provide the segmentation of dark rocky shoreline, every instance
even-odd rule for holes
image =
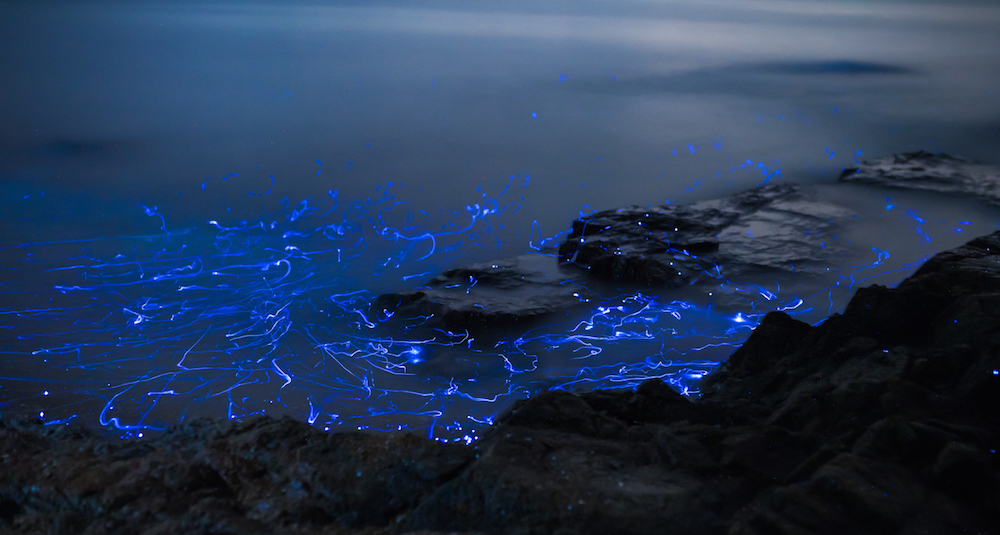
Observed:
[[[119,440],[74,426],[45,426],[36,421],[0,421],[0,533],[174,534],[179,533],[668,533],[693,534],[1000,533],[1000,347],[1000,231],[935,256],[896,288],[860,288],[843,313],[813,327],[779,312],[771,312],[723,368],[702,381],[703,397],[692,401],[655,379],[633,391],[545,392],[517,405],[472,446],[437,442],[407,434],[326,433],[292,419],[255,418],[242,422],[195,420],[149,439]]]
[[[0,531],[14,533],[363,533],[446,532],[523,533],[996,533],[1000,499],[1000,245],[1000,231],[934,257],[897,288],[861,288],[844,313],[814,327],[772,312],[722,369],[705,380],[703,397],[694,403],[656,379],[642,384],[636,391],[548,392],[521,403],[473,447],[436,442],[406,434],[328,434],[291,419],[256,418],[242,423],[200,420],[179,426],[154,439],[126,441],[97,436],[80,428],[8,421],[1,428]]]

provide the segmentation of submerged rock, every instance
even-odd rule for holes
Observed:
[[[769,281],[796,273],[796,267],[822,262],[841,251],[839,243],[823,240],[823,233],[854,213],[843,207],[810,198],[809,191],[795,184],[766,185],[724,198],[680,206],[632,207],[596,213],[574,221],[571,233],[555,254],[524,255],[500,261],[470,265],[443,273],[417,289],[378,296],[371,308],[378,319],[397,315],[469,330],[534,320],[544,316],[563,314],[598,298],[599,288],[611,285],[670,288],[702,282],[709,283],[766,277]]]
[[[475,329],[528,321],[557,313],[565,313],[596,297],[584,284],[558,265],[550,255],[524,255],[494,262],[474,264],[451,270],[430,280],[424,287],[409,291],[381,295],[373,301],[372,309],[380,318],[396,315],[407,318],[424,318],[432,322],[442,322],[450,326]]]
[[[515,405],[483,439],[467,447],[399,434],[327,434],[300,422],[262,418],[241,422],[194,421],[151,439],[124,442],[69,427],[46,427],[38,423],[0,423],[0,532],[79,533],[650,533],[713,534],[995,533],[1000,506],[1000,247],[1000,231],[934,257],[895,289],[875,286],[859,290],[843,313],[813,327],[779,312],[770,313],[724,367],[703,382],[703,398],[691,401],[655,378],[632,390],[573,393],[552,390]]]
[[[864,161],[858,168],[845,168],[840,177],[841,181],[869,184],[897,188],[924,190],[945,193],[958,193],[973,196],[992,204],[1000,206],[1000,170],[995,166],[974,163],[959,157],[918,151],[909,153],[903,153],[870,161]]]
[[[823,261],[836,252],[835,245],[820,242],[820,234],[836,222],[852,215],[850,210],[830,203],[811,199],[803,187],[793,184],[763,186],[724,198],[678,206],[670,205],[649,208],[635,207],[599,212],[574,221],[572,232],[559,249],[560,262],[586,267],[590,276],[604,280],[651,286],[680,286],[708,280],[715,281],[764,274],[793,273],[796,265]]]

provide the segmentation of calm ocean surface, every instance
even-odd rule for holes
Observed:
[[[620,0],[578,2],[0,2],[0,300],[0,409],[4,417],[41,414],[48,421],[79,421],[139,432],[198,415],[237,417],[270,410],[331,427],[420,428],[442,437],[466,437],[515,399],[554,385],[619,387],[664,370],[697,378],[726,356],[750,331],[711,323],[669,326],[656,322],[678,310],[651,312],[652,335],[630,347],[612,328],[599,357],[578,338],[535,338],[528,344],[480,349],[457,335],[430,342],[370,337],[357,313],[367,295],[411,287],[446,267],[526,252],[563,231],[582,213],[621,206],[687,202],[729,194],[770,180],[832,185],[842,168],[867,158],[920,149],[1000,164],[1000,7],[992,3],[771,0]],[[845,266],[877,262],[892,284],[924,256],[997,228],[1000,215],[974,202],[829,185],[825,191],[865,215],[850,231],[893,255],[846,259]],[[842,304],[852,288],[843,288],[815,313],[821,318]],[[698,337],[670,354],[665,338]],[[889,195],[913,208],[884,214]],[[339,312],[314,315],[331,294]],[[593,368],[593,385],[578,381],[584,367]],[[693,354],[691,347],[716,344],[715,351]],[[578,362],[580,346],[593,361]]]

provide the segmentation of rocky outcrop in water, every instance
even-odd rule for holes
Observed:
[[[934,154],[923,151],[908,153],[902,153],[862,163],[858,168],[845,168],[840,177],[841,181],[876,185],[888,187],[923,190],[952,194],[959,193],[975,197],[995,205],[1000,205],[1000,169],[994,166],[973,163],[963,158],[942,154]]]
[[[571,232],[556,254],[526,255],[500,261],[467,266],[445,272],[418,289],[379,296],[371,308],[378,317],[392,316],[425,318],[452,327],[471,329],[523,322],[570,311],[597,298],[597,287],[611,285],[669,288],[695,284],[766,277],[769,281],[789,276],[804,265],[820,263],[841,251],[837,242],[823,243],[822,233],[853,214],[844,207],[813,199],[808,189],[792,184],[771,184],[723,198],[679,206],[633,207],[595,213],[574,221]]]
[[[818,235],[836,223],[852,215],[851,210],[829,203],[811,199],[803,187],[793,184],[763,186],[724,198],[699,202],[688,205],[669,205],[649,208],[633,207],[599,212],[574,221],[571,233],[559,249],[559,261],[584,267],[592,277],[609,281],[661,287],[675,287],[702,281],[735,280],[760,274],[793,273],[796,265],[822,261],[835,253],[833,245],[822,247]]]
[[[372,310],[379,317],[426,318],[430,321],[456,327],[476,329],[525,322],[541,317],[566,312],[585,304],[596,296],[582,281],[574,280],[573,274],[558,265],[550,255],[523,255],[494,262],[474,264],[448,271],[432,279],[422,288],[405,292],[380,295],[372,304]]]
[[[859,290],[843,313],[813,327],[779,312],[770,313],[724,367],[703,382],[704,397],[693,402],[654,379],[634,391],[546,392],[518,405],[473,447],[445,444],[402,434],[327,434],[296,421],[262,418],[242,423],[195,421],[152,439],[124,441],[96,436],[75,428],[11,422],[0,428],[0,532],[69,533],[668,533],[695,534],[996,533],[1000,502],[1000,253],[999,232],[936,256],[896,288],[872,287]]]

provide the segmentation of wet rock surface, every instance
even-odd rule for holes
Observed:
[[[574,309],[596,296],[580,280],[574,280],[574,274],[558,265],[550,255],[522,255],[516,257],[492,262],[473,264],[448,271],[432,279],[422,288],[410,291],[382,295],[375,299],[371,309],[381,317],[397,315],[407,318],[425,318],[429,321],[455,327],[476,329],[524,322]]]
[[[996,533],[1000,509],[1000,255],[1000,232],[936,256],[895,289],[875,286],[859,290],[844,312],[814,327],[772,311],[722,369],[703,381],[704,397],[694,402],[654,379],[633,391],[547,392],[519,404],[473,446],[445,444],[402,434],[328,434],[296,421],[264,418],[243,422],[192,421],[155,438],[121,441],[69,427],[7,422],[0,430],[0,531],[15,533],[684,533],[777,534],[914,533]]]
[[[739,278],[759,274],[794,273],[795,265],[823,261],[836,252],[834,246],[822,247],[817,234],[853,214],[846,208],[811,198],[805,188],[794,184],[764,185],[724,198],[677,206],[671,205],[650,208],[632,207],[600,212],[574,220],[572,232],[559,249],[559,261],[584,267],[590,276],[604,280],[651,286],[680,286],[702,281],[717,281],[721,278]]]
[[[995,166],[974,163],[960,157],[919,151],[910,153],[902,153],[870,161],[866,161],[859,167],[845,169],[840,176],[841,181],[876,185],[888,187],[931,191],[943,193],[961,193],[1000,206],[1000,170]]]
[[[372,312],[380,318],[397,314],[401,317],[422,318],[454,328],[476,329],[523,322],[567,312],[598,297],[600,287],[610,285],[668,288],[695,284],[766,277],[770,281],[793,275],[798,267],[823,262],[842,250],[837,242],[823,243],[822,233],[854,214],[847,208],[815,199],[809,189],[793,184],[769,184],[724,198],[677,206],[633,207],[595,213],[574,221],[571,232],[556,254],[525,255],[500,261],[471,265],[445,272],[418,289],[379,296],[372,305]]]

